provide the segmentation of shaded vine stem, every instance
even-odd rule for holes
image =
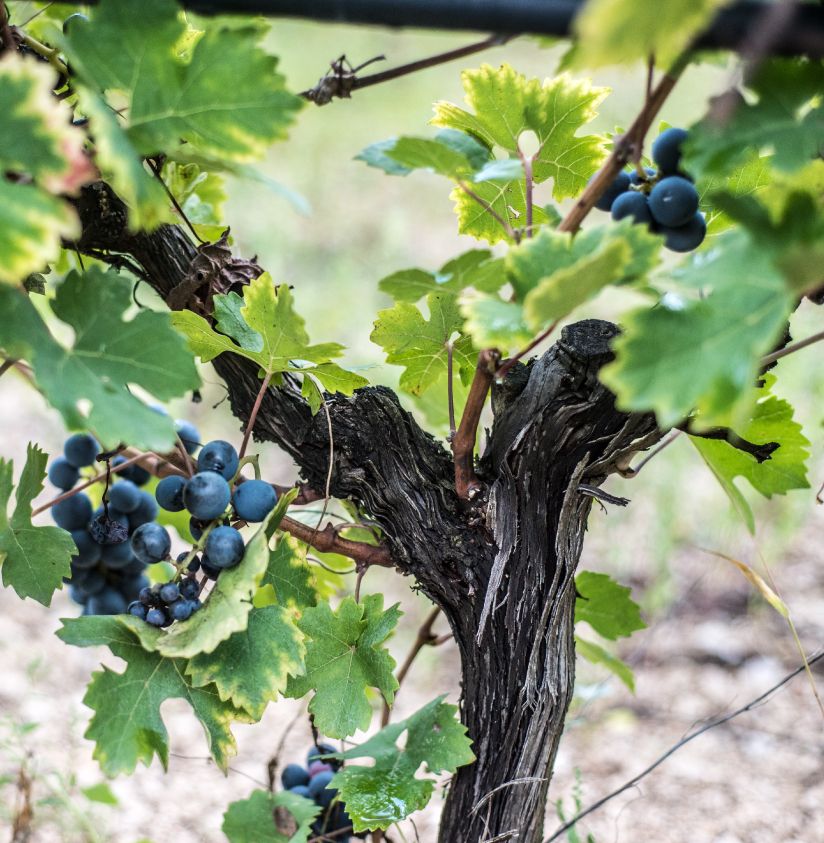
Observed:
[[[518,361],[524,357],[552,334],[559,324],[559,320],[556,320],[542,332],[530,341],[531,342],[512,357],[504,361],[495,372],[495,379],[502,379],[513,367]]]
[[[432,628],[441,611],[436,605],[429,613],[419,628],[414,642],[403,663],[396,674],[399,690],[413,663],[423,648],[428,645],[434,645],[438,638],[434,635]],[[381,721],[381,729],[389,723],[390,715],[390,707],[384,700]]]
[[[267,392],[272,379],[273,374],[267,371],[257,395],[246,426],[238,457],[242,459],[245,455],[261,405],[264,396]]]
[[[802,672],[808,671],[810,667],[824,657],[824,650],[821,650],[756,698],[728,714],[711,719],[702,726],[692,731],[662,754],[651,764],[633,778],[581,811],[558,828],[544,843],[551,843],[556,840],[585,817],[599,809],[610,800],[633,787],[681,748],[704,733],[727,723],[740,715],[750,711],[769,699],[775,693]]]
[[[375,545],[350,540],[340,536],[330,524],[321,530],[304,524],[287,516],[282,519],[279,528],[310,545],[320,552],[337,553],[348,557],[367,566],[374,565],[382,567],[394,567],[391,555],[386,545],[382,544]]]

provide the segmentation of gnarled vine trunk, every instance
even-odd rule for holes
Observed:
[[[397,570],[414,579],[447,616],[460,649],[462,666],[462,715],[474,744],[477,762],[459,770],[450,787],[440,830],[441,843],[475,843],[494,840],[540,841],[549,780],[574,685],[574,578],[594,491],[635,452],[661,437],[651,416],[617,412],[611,394],[598,382],[597,371],[609,357],[608,343],[617,330],[609,323],[591,319],[563,329],[561,340],[535,362],[516,366],[493,392],[494,423],[478,470],[488,492],[470,504],[457,499],[452,456],[403,410],[392,390],[381,387],[362,388],[353,396],[326,396],[334,446],[331,495],[352,500],[382,527]],[[196,251],[181,229],[167,225],[150,235],[132,235],[125,229],[122,205],[106,186],[86,191],[79,204],[85,230],[78,246],[82,251],[128,257],[139,265],[147,281],[169,302],[173,290],[186,282]],[[298,389],[288,382],[264,396],[254,438],[275,442],[296,461],[305,480],[315,489],[325,488],[329,455],[329,428],[325,412],[312,416]],[[214,366],[227,385],[234,415],[247,420],[259,388],[255,364],[224,354]]]

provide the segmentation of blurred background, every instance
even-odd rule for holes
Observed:
[[[824,508],[815,505],[815,491],[824,478],[821,442],[823,370],[817,345],[779,363],[777,392],[793,403],[812,443],[809,490],[768,501],[751,496],[759,527],[751,537],[686,437],[681,437],[631,481],[610,480],[607,491],[633,499],[625,510],[593,508],[581,569],[605,571],[632,588],[650,626],[614,649],[636,672],[636,695],[602,670],[580,663],[576,694],[551,787],[547,831],[557,825],[557,802],[567,816],[632,777],[697,723],[736,707],[767,689],[801,661],[787,623],[760,599],[734,567],[705,551],[721,551],[773,576],[808,653],[824,645]],[[413,265],[430,270],[477,243],[457,235],[447,182],[432,174],[393,179],[352,159],[364,146],[399,133],[425,134],[435,100],[463,101],[460,68],[506,61],[529,76],[552,76],[562,51],[522,38],[507,46],[355,93],[353,100],[304,109],[288,141],[273,148],[263,168],[268,176],[306,198],[312,210],[304,215],[262,183],[232,180],[227,213],[238,253],[257,256],[278,283],[290,282],[313,341],[340,341],[348,346],[345,363],[378,383],[395,384],[398,375],[368,338],[377,310],[392,303],[376,289],[380,277]],[[226,805],[266,783],[266,764],[282,740],[281,764],[302,760],[312,738],[298,702],[272,704],[260,725],[235,727],[240,751],[227,778],[209,762],[202,732],[184,701],[172,700],[162,706],[173,749],[167,774],[158,763],[105,785],[83,734],[90,714],[81,701],[90,675],[101,661],[118,669],[118,661],[103,651],[69,648],[53,637],[60,617],[79,614],[64,592],[56,594],[50,610],[0,590],[0,827],[13,816],[21,764],[31,777],[36,816],[32,841],[145,841],[185,843],[221,841],[220,823]],[[802,674],[770,702],[689,744],[653,774],[587,819],[569,840],[687,843],[811,843],[824,840],[824,728],[808,679]],[[294,91],[311,87],[342,52],[355,64],[385,53],[390,67],[473,41],[472,34],[440,34],[278,22],[269,40]],[[66,436],[59,418],[23,381],[12,373],[0,379],[0,453],[21,466],[28,437],[55,454]],[[395,716],[400,720],[442,692],[457,702],[459,669],[455,647],[449,643],[423,651],[400,692]],[[719,62],[690,68],[660,115],[667,122],[686,126],[701,115],[709,95],[724,88],[730,70]],[[384,592],[388,603],[399,601],[405,613],[389,649],[402,661],[429,606],[393,573],[372,570],[363,588]],[[239,439],[239,427],[223,402],[224,391],[207,366],[202,404],[178,403],[170,411],[197,424],[205,438]],[[596,73],[594,82],[614,88],[593,128],[605,132],[628,124],[643,100],[644,71]],[[440,801],[436,798],[426,810],[390,833],[391,840],[435,841]],[[272,445],[260,447],[266,478],[282,483],[295,480],[295,468]],[[607,293],[575,315],[618,319],[633,298]],[[819,314],[807,304],[793,318],[797,338],[818,329]],[[548,202],[548,186],[542,185],[536,198]]]

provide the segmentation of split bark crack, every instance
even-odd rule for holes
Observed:
[[[598,369],[610,359],[609,343],[618,330],[609,322],[587,320],[565,327],[558,342],[537,360],[516,364],[492,390],[493,426],[477,469],[468,464],[489,493],[475,502],[461,500],[455,490],[455,463],[444,446],[423,430],[387,387],[369,386],[350,396],[326,395],[335,446],[330,488],[332,496],[353,501],[382,529],[392,563],[442,609],[458,644],[462,661],[462,712],[478,761],[455,774],[443,814],[440,840],[476,842],[517,828],[521,843],[540,841],[549,779],[574,681],[574,575],[593,498],[579,490],[579,484],[596,489],[637,451],[654,445],[663,435],[650,415],[618,412],[612,394],[597,380]],[[181,306],[173,291],[186,280],[198,252],[181,227],[166,225],[151,233],[129,233],[124,205],[103,182],[85,190],[77,204],[84,230],[76,248],[109,256],[114,263],[125,255],[140,266],[149,284],[165,299]],[[329,467],[329,431],[324,414],[312,415],[295,382],[286,377],[283,387],[269,389],[263,396],[254,430],[255,440],[274,443],[294,460],[309,488],[324,488]],[[221,355],[213,365],[227,386],[233,414],[246,423],[260,388],[256,365],[234,355]],[[515,780],[531,781],[522,787],[501,787]],[[482,811],[471,810],[490,793]]]

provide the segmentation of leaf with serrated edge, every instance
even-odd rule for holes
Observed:
[[[576,636],[575,635],[576,653],[591,663],[604,667],[620,679],[632,693],[635,693],[635,682],[633,670],[622,660],[599,645]]]
[[[166,699],[181,698],[188,702],[203,726],[211,754],[218,766],[225,772],[230,758],[236,751],[236,744],[229,727],[232,721],[251,722],[247,713],[221,701],[215,687],[194,688],[185,675],[186,662],[179,659],[168,659],[150,650],[161,633],[136,617],[121,615],[63,619],[63,628],[56,633],[65,643],[83,647],[104,645],[128,664],[124,672],[118,673],[107,668],[94,674],[83,701],[94,713],[85,736],[95,742],[94,756],[106,775],[131,774],[139,761],[149,766],[156,753],[165,769],[169,756],[168,735],[160,714],[160,706]]]
[[[620,637],[629,637],[633,632],[647,627],[641,617],[639,607],[630,597],[631,589],[615,582],[609,575],[582,570],[575,578],[576,591],[575,622],[586,622],[600,635],[610,640],[615,640]]]
[[[529,80],[506,63],[496,68],[486,64],[479,69],[463,71],[462,76],[467,102],[474,114],[449,103],[437,102],[432,123],[469,133],[490,147],[498,146],[517,156],[519,136],[530,129],[537,135],[539,146],[533,165],[533,177],[537,183],[553,178],[553,198],[559,200],[577,195],[600,164],[604,156],[603,139],[597,135],[578,135],[578,131],[596,117],[596,109],[607,94],[607,89],[592,87],[589,83],[575,80],[565,74],[541,83],[537,78]]]
[[[444,293],[432,293],[426,298],[431,317],[428,322],[417,307],[407,302],[398,302],[393,307],[379,312],[371,337],[372,341],[381,346],[387,354],[387,362],[406,367],[399,380],[401,388],[414,394],[421,394],[447,370],[448,352],[447,342],[453,342],[453,366],[465,381],[470,378],[476,363],[476,354],[468,337],[460,335],[453,341],[453,336],[461,333],[463,321],[454,296]]]
[[[222,571],[202,608],[184,623],[174,624],[166,634],[158,638],[157,650],[167,657],[191,658],[200,653],[212,653],[219,645],[233,634],[245,630],[252,607],[252,598],[266,569],[269,558],[269,540],[266,529],[270,515],[247,544],[242,561],[233,568]]]
[[[46,606],[50,605],[54,591],[62,586],[62,578],[70,575],[70,559],[76,548],[69,533],[57,527],[50,526],[40,527],[33,526],[31,521],[32,501],[42,490],[46,471],[47,455],[35,445],[29,443],[27,450],[27,458],[18,483],[14,512],[9,519],[7,510],[13,487],[13,463],[0,458],[0,570],[4,586],[13,588],[22,599],[29,597]]]
[[[334,612],[326,602],[305,610],[297,625],[306,637],[305,675],[290,677],[286,695],[297,699],[314,690],[309,709],[319,730],[332,738],[343,738],[368,727],[372,712],[366,693],[368,687],[376,687],[390,705],[398,685],[393,673],[395,663],[383,644],[394,628],[400,615],[397,604],[383,611],[383,594],[367,595],[360,604],[350,597],[345,598]]]
[[[285,687],[288,674],[297,674],[303,669],[303,651],[302,638],[289,614],[280,606],[270,606],[263,608],[256,608],[251,611],[246,629],[235,633],[221,644],[210,654],[200,653],[189,661],[186,671],[195,688],[213,684],[222,699],[248,712],[256,721],[260,719],[268,703],[275,700]]]
[[[416,773],[423,764],[427,774],[453,773],[460,767],[471,763],[475,760],[465,728],[456,717],[457,707],[443,702],[444,697],[439,697],[405,720],[385,727],[365,743],[336,756],[347,760],[370,757],[376,761],[373,767],[348,763],[337,774],[329,786],[337,789],[357,832],[369,829],[384,829],[426,806],[434,789],[434,780],[430,777],[419,778]],[[407,731],[404,749],[398,749],[397,740]]]
[[[780,446],[768,459],[761,463],[753,456],[736,448],[724,441],[690,437],[691,441],[716,477],[751,532],[755,531],[754,517],[748,503],[733,481],[738,477],[746,479],[753,488],[767,498],[796,489],[809,488],[806,463],[809,456],[809,441],[804,435],[800,424],[793,419],[793,406],[771,394],[770,390],[775,378],[767,374],[765,385],[757,391],[758,396],[751,421],[738,432],[743,439],[756,444],[778,442]]]
[[[316,605],[317,597],[312,570],[305,558],[299,553],[297,540],[287,535],[282,535],[278,540],[275,548],[270,554],[267,568],[260,582],[260,603],[256,597],[256,605],[263,605],[262,601],[266,593],[270,593],[272,597],[266,598],[268,602],[276,602],[281,605],[301,609]]]
[[[231,803],[224,815],[222,830],[230,843],[306,843],[311,833],[311,822],[321,813],[321,808],[311,800],[289,791],[271,792],[256,789],[249,798]],[[276,823],[283,810],[289,813],[297,829],[289,834],[279,830]]]
[[[77,22],[65,38],[65,48],[74,72],[92,88],[121,92],[125,99],[124,122],[129,138],[139,153],[145,155],[162,150],[174,157],[177,148],[240,163],[261,157],[272,142],[283,137],[303,101],[286,90],[283,77],[276,72],[277,61],[258,46],[265,29],[258,23],[230,27],[219,21],[203,21],[206,30],[189,51],[179,49],[188,33],[174,0],[111,0],[94,8],[89,22]]]

